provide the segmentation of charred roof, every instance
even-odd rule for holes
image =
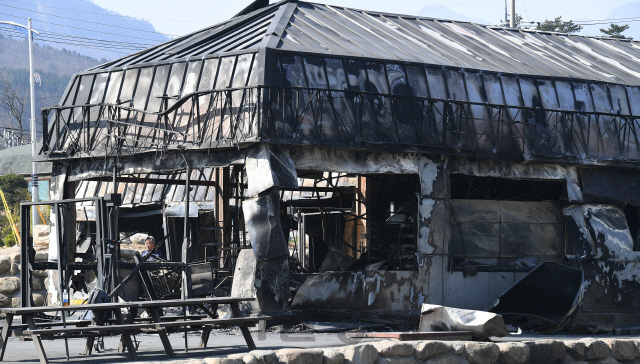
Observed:
[[[257,9],[213,26],[97,67],[91,71],[126,67],[154,63],[170,63],[174,61],[270,49],[305,54],[329,55],[412,63],[515,74],[592,80],[636,85],[640,80],[640,45],[637,41],[518,29],[514,29],[463,22],[406,15],[390,14],[308,2],[283,1]]]

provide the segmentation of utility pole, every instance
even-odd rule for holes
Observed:
[[[32,153],[32,202],[38,202],[39,198],[38,191],[37,163],[33,160],[37,154],[36,143],[35,103],[34,78],[33,55],[33,33],[39,34],[40,33],[32,29],[32,19],[28,17],[28,26],[23,25],[8,21],[0,21],[0,24],[5,24],[26,29],[28,32],[29,54],[29,67],[30,71],[29,75],[30,95],[30,109],[31,113],[30,124],[31,131]],[[35,227],[38,221],[38,212],[35,206],[32,209],[32,222]]]
[[[504,22],[505,27],[508,23],[509,25],[508,9],[507,0],[505,0],[505,3]]]
[[[36,139],[37,141],[36,132],[35,109],[34,73],[33,58],[33,44],[32,23],[32,19],[28,17],[29,55],[29,61],[30,73],[29,77],[30,81],[30,99],[31,118],[30,122],[32,149],[32,173],[31,177],[32,185],[32,202],[38,202],[39,198],[38,178],[37,169],[37,163],[33,160],[37,154]],[[38,222],[38,211],[37,206],[32,206],[32,223],[34,227]]]
[[[511,4],[510,13],[511,13],[510,20],[510,26],[511,28],[515,28],[516,26],[516,19],[515,4],[515,0],[511,0]]]

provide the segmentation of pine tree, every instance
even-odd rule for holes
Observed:
[[[602,33],[609,37],[616,38],[624,39],[628,39],[632,39],[621,34],[628,29],[629,29],[629,25],[628,24],[622,25],[617,25],[613,23],[611,23],[609,29],[605,29],[601,28],[600,31]]]
[[[573,21],[563,21],[561,16],[551,20],[546,19],[544,22],[539,24],[536,29],[543,31],[548,31],[564,33],[570,34],[575,33],[583,29],[583,27],[579,25],[573,23]]]

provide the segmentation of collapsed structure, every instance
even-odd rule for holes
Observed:
[[[122,195],[118,232],[141,231],[166,238],[166,257],[176,262],[212,261],[217,272],[234,272],[232,294],[257,297],[252,307],[256,312],[317,309],[348,309],[379,312],[417,312],[423,303],[484,310],[503,292],[542,262],[555,262],[583,269],[581,316],[620,323],[637,319],[640,257],[638,250],[640,191],[637,187],[640,152],[640,45],[633,41],[484,26],[470,23],[372,12],[291,0],[272,4],[259,0],[229,21],[74,75],[58,107],[43,110],[44,137],[40,159],[53,162],[52,198],[89,198],[114,192]],[[90,226],[96,219],[96,202],[81,200],[71,209],[78,226]],[[99,240],[88,238],[85,251],[97,248]],[[68,244],[76,244],[75,234],[68,234]],[[86,268],[95,269],[85,254]]]

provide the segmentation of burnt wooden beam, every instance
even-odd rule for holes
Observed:
[[[151,178],[129,177],[118,176],[118,183],[142,183],[153,184],[176,185],[185,185],[187,181],[179,179],[169,179]],[[190,180],[189,184],[196,186],[216,186],[216,181]],[[112,182],[112,179],[108,177],[94,177],[86,179],[88,181],[95,181]]]

